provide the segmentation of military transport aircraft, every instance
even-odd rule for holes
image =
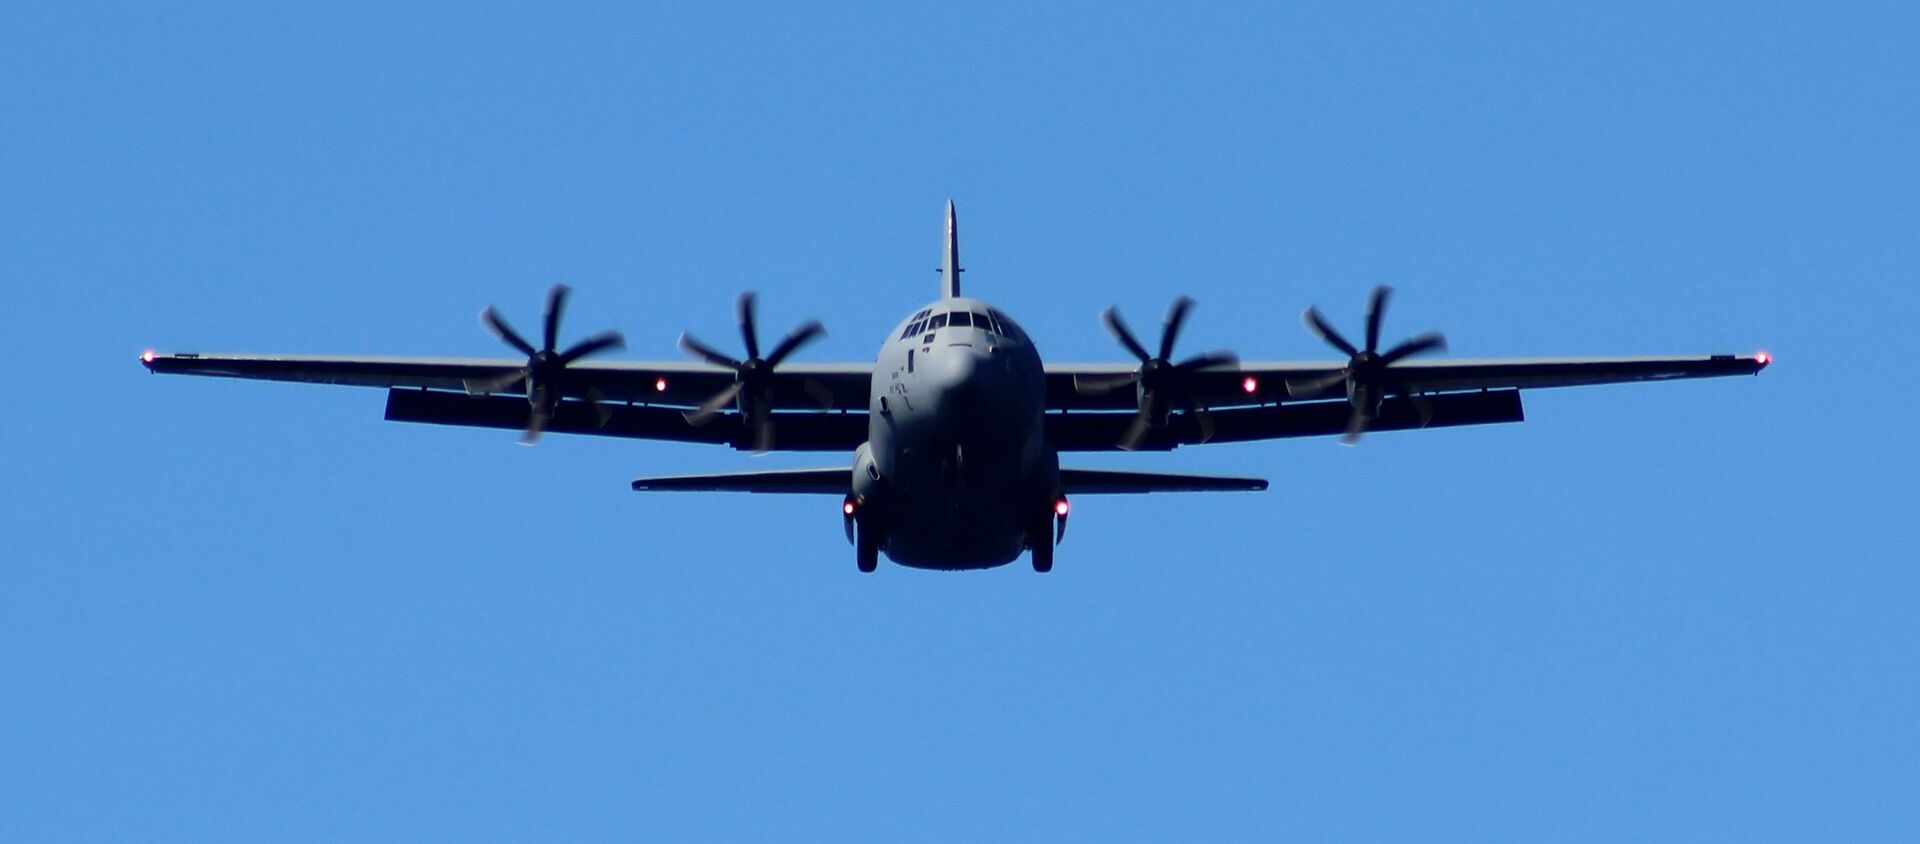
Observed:
[[[383,387],[387,420],[522,429],[529,444],[544,431],[718,444],[738,449],[851,452],[851,465],[637,479],[633,490],[827,494],[841,496],[840,512],[861,572],[875,571],[880,553],[903,566],[936,569],[990,568],[1008,563],[1027,550],[1035,571],[1049,572],[1069,515],[1069,497],[1078,494],[1265,490],[1265,480],[1060,467],[1060,452],[1171,449],[1181,446],[1337,434],[1352,445],[1366,432],[1522,421],[1521,389],[1753,374],[1768,366],[1768,355],[1410,361],[1445,347],[1441,336],[1429,332],[1381,351],[1381,324],[1390,289],[1375,287],[1366,308],[1363,344],[1355,345],[1310,306],[1302,315],[1307,328],[1346,357],[1334,362],[1247,363],[1222,350],[1174,360],[1175,345],[1193,302],[1183,297],[1172,303],[1155,348],[1143,345],[1114,308],[1102,314],[1105,327],[1136,361],[1114,364],[1044,364],[1035,343],[1007,313],[961,293],[956,217],[949,201],[940,296],[893,327],[873,364],[801,364],[788,358],[825,332],[820,322],[804,323],[762,354],[752,292],[738,297],[737,315],[745,357],[735,357],[686,334],[678,345],[698,362],[587,362],[583,359],[625,346],[621,334],[606,331],[561,350],[557,335],[569,288],[555,285],[547,298],[541,345],[535,347],[489,306],[481,322],[525,359],[142,354],[150,372]]]

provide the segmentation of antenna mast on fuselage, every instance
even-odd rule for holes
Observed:
[[[950,199],[947,207],[944,251],[944,264],[941,270],[942,278],[942,298],[956,298],[960,296],[960,273],[964,271],[959,264],[959,252],[957,228],[957,217],[954,202]]]

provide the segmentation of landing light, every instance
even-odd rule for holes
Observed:
[[[1070,506],[1068,501],[1064,498],[1057,501],[1054,506],[1054,511],[1057,516],[1064,517],[1069,514]]]
[[[664,376],[656,379],[654,386],[657,392],[665,392],[667,388],[668,383]]]
[[[856,508],[855,501],[849,500],[843,503],[843,514],[849,516],[854,515]]]
[[[1248,376],[1243,381],[1241,386],[1244,392],[1250,395],[1256,393],[1259,387],[1257,379],[1252,376]]]

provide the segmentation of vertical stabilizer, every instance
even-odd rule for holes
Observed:
[[[950,199],[946,211],[946,225],[943,255],[944,259],[942,270],[942,298],[955,298],[960,296],[960,275],[963,271],[959,263],[959,250],[957,228],[957,216],[954,202]]]

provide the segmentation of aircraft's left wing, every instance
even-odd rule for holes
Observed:
[[[1671,357],[1611,357],[1402,361],[1390,367],[1396,387],[1422,394],[1509,389],[1530,389],[1733,376],[1756,374],[1770,363],[1770,357],[1763,353],[1750,355],[1727,354]],[[1194,398],[1205,408],[1228,408],[1345,397],[1345,386],[1336,379],[1312,391],[1295,394],[1287,386],[1323,382],[1343,371],[1345,362],[1240,363],[1191,373],[1188,377]],[[1135,373],[1136,363],[1047,365],[1047,403],[1049,410],[1134,410],[1137,394],[1130,384],[1113,390],[1110,385]]]
[[[500,382],[525,367],[525,360],[396,357],[164,354],[149,352],[140,357],[145,368],[155,373],[389,388],[388,420],[515,429],[528,425],[528,406],[523,381],[500,387]],[[719,367],[679,361],[581,362],[565,367],[567,401],[562,401],[547,431],[723,444],[752,449],[756,440],[730,409],[703,426],[689,423],[684,414],[735,383],[734,373]],[[794,362],[783,364],[772,373],[768,394],[779,434],[772,446],[780,450],[850,450],[864,440],[871,364],[809,364]],[[590,395],[600,400],[596,405],[583,400]]]

